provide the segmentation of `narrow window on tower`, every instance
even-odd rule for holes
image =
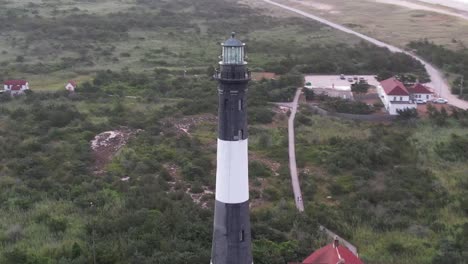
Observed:
[[[242,229],[240,233],[239,241],[242,242],[246,241],[245,240],[245,233],[243,229]]]
[[[243,109],[243,100],[242,99],[238,101],[239,103],[239,111],[242,111]]]
[[[224,108],[227,109],[228,107],[228,99],[225,99],[224,102]]]
[[[244,135],[244,132],[242,128],[240,131],[239,129],[238,136],[241,141],[242,140]]]

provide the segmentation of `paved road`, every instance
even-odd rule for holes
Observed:
[[[413,57],[421,62],[425,66],[426,70],[430,76],[432,81],[429,85],[442,97],[446,98],[450,104],[463,109],[468,109],[468,101],[461,100],[450,92],[450,87],[443,76],[443,74],[435,67],[418,56],[391,45],[357,32],[345,27],[322,18],[300,10],[295,8],[290,7],[270,0],[262,0],[265,2],[301,15],[327,25],[331,27],[339,30],[356,36],[374,44],[381,47],[386,47],[392,52],[402,52],[407,54]]]
[[[296,93],[294,99],[293,104],[288,122],[288,128],[289,150],[289,155],[290,171],[293,190],[295,199],[295,203],[297,208],[300,212],[304,212],[304,207],[303,202],[297,170],[296,158],[295,151],[295,140],[294,121],[298,106],[298,102],[300,95],[302,91],[302,88],[299,88]]]

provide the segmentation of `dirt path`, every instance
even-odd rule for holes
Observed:
[[[295,140],[294,121],[298,106],[298,101],[302,91],[302,88],[299,88],[296,93],[288,122],[289,155],[290,171],[293,190],[295,199],[296,208],[301,212],[305,211],[304,210],[303,200],[301,192],[300,185],[298,177],[296,160],[295,149]]]
[[[431,78],[432,82],[427,85],[433,87],[436,92],[442,97],[446,98],[451,105],[464,109],[468,109],[468,101],[461,100],[455,95],[451,94],[451,89],[444,77],[442,72],[441,72],[435,67],[421,58],[409,52],[403,50],[399,48],[362,34],[345,27],[309,13],[269,0],[261,0],[267,3],[278,7],[298,14],[317,21],[344,32],[354,35],[371,43],[378,46],[388,48],[392,52],[401,52],[409,55],[421,62],[425,66],[426,70]]]

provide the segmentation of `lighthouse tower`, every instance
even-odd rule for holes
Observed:
[[[231,38],[222,44],[222,59],[220,63],[220,69],[216,72],[215,77],[219,82],[218,91],[219,98],[217,158],[216,187],[216,196],[211,264],[252,264],[251,235],[249,209],[248,153],[248,143],[246,101],[247,86],[250,79],[250,74],[246,66],[245,55],[245,44],[236,39],[234,32]]]

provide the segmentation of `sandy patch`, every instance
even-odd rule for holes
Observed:
[[[468,14],[460,13],[453,11],[447,10],[441,7],[440,8],[436,7],[432,7],[427,5],[412,2],[405,0],[374,0],[379,3],[380,3],[396,5],[411,9],[418,10],[428,11],[446,15],[453,16],[461,18],[466,19],[468,20]],[[434,2],[434,3],[438,2],[442,3],[444,1],[425,1],[428,2]]]
[[[327,4],[311,1],[297,1],[303,4],[322,11],[332,11],[334,8],[334,6]]]
[[[212,123],[217,121],[217,117],[211,114],[203,114],[201,115],[189,116],[181,118],[169,118],[163,121],[165,127],[170,128],[168,127],[173,127],[176,129],[176,133],[188,135],[189,137],[193,136],[191,134],[191,129],[192,129],[198,125],[208,122]]]
[[[420,2],[424,2],[448,7],[460,10],[460,11],[464,11],[468,12],[468,1],[466,0],[419,0]]]
[[[100,174],[104,173],[104,169],[107,164],[111,161],[114,156],[120,149],[126,145],[129,140],[142,130],[134,130],[124,127],[117,130],[103,132],[95,136],[95,137],[90,143],[93,154],[95,160],[94,171],[95,174]]]

